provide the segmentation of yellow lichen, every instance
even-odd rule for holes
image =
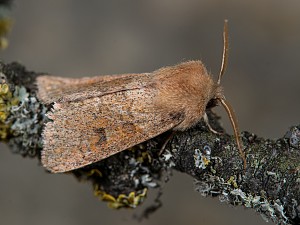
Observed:
[[[19,104],[19,99],[16,97],[14,97],[10,89],[8,84],[4,83],[2,84],[0,84],[0,138],[1,140],[5,140],[9,134],[10,132],[10,125],[7,121],[7,117],[8,118],[10,113],[11,107]]]
[[[91,169],[88,173],[87,171],[87,175],[88,177],[95,176],[102,177],[103,176],[101,172],[102,171],[100,171],[97,169]]]
[[[238,188],[238,185],[234,176],[231,176],[227,182],[228,184],[233,186],[234,188]]]
[[[211,162],[207,157],[203,156],[202,159],[203,161],[205,166],[208,166],[210,163]]]
[[[9,91],[9,85],[7,84],[1,84],[0,87],[0,95],[6,95]]]
[[[150,162],[152,162],[152,158],[150,154],[149,155],[149,151],[146,151],[142,152],[140,156],[138,156],[136,160],[141,163],[146,162],[152,163]]]
[[[136,192],[131,192],[127,195],[125,194],[121,194],[116,198],[113,196],[101,190],[100,190],[98,185],[95,185],[94,190],[94,192],[95,196],[99,197],[102,201],[104,201],[108,202],[108,207],[115,209],[124,208],[134,208],[143,202],[144,199],[147,193],[147,188],[144,188],[142,192],[142,193],[137,194]]]

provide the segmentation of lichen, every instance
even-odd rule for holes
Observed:
[[[1,141],[6,141],[14,153],[18,153],[24,156],[28,155],[31,156],[39,155],[39,151],[42,147],[42,137],[41,135],[44,124],[47,119],[45,115],[47,108],[39,102],[34,94],[29,92],[25,86],[21,85],[15,85],[9,82],[6,75],[3,71],[8,69],[5,65],[1,65],[0,78],[0,137]],[[25,74],[23,79],[26,79]]]
[[[289,132],[288,130],[287,134],[286,132],[285,138],[287,138],[289,142],[289,145],[294,148],[296,149],[300,149],[300,130],[296,125],[295,127],[291,127]]]
[[[211,156],[211,148],[207,145],[205,146],[204,146],[202,150],[199,149],[195,149],[194,157],[195,167],[201,169],[206,169],[207,167],[211,162],[210,160]]]
[[[109,202],[108,203],[108,207],[115,209],[126,208],[135,208],[143,202],[146,196],[147,192],[148,189],[146,188],[139,192],[135,192],[133,191],[128,194],[120,194],[116,197],[112,196],[112,195],[107,193],[104,191],[100,190],[98,185],[94,185],[94,195],[101,199],[103,201]]]
[[[6,78],[4,74],[0,72],[0,140],[5,141],[11,133],[11,121],[8,120],[9,115],[10,117],[12,107],[17,106],[19,102],[19,100],[16,96],[16,92],[12,92],[9,85],[8,84]]]
[[[151,152],[147,151],[147,147],[144,145],[139,145],[98,162],[92,165],[72,172],[80,181],[87,181],[92,183],[95,196],[97,196],[100,200],[108,202],[108,206],[115,209],[126,208],[135,208],[143,202],[146,197],[146,193],[149,188],[155,188],[159,187],[158,179],[160,178],[159,173],[161,167],[156,159],[154,160]],[[115,166],[115,163],[119,163],[122,162],[122,166]],[[154,173],[157,177],[152,177]]]
[[[169,169],[175,166],[175,164],[173,160],[173,154],[177,152],[177,150],[176,149],[172,149],[172,152],[166,149],[165,151],[164,149],[164,154],[162,154],[162,157],[161,162],[162,162],[164,167],[166,168],[170,168]]]
[[[212,181],[208,183],[203,181],[195,180],[195,190],[201,193],[202,196],[218,196],[220,201],[237,206],[244,206],[247,208],[252,208],[259,212],[263,219],[267,221],[278,221],[278,224],[289,224],[288,219],[284,211],[283,203],[281,203],[279,199],[275,200],[270,200],[265,196],[265,192],[262,191],[260,195],[256,194],[245,193],[242,189],[238,188],[236,183],[232,176],[227,183],[221,177],[213,176],[206,180]]]
[[[100,200],[108,202],[108,207],[115,209],[126,208],[135,208],[143,202],[146,197],[147,189],[148,188],[145,188],[139,191],[133,191],[128,194],[126,194],[122,193],[115,197],[112,194],[108,193],[102,189],[101,188],[101,182],[94,182],[93,188],[94,190],[94,195],[100,199]],[[94,178],[99,179],[103,178],[103,173],[98,169],[91,169],[91,170],[85,172],[85,179]]]
[[[81,175],[80,179],[83,180],[89,180],[93,181],[93,187],[94,195],[98,198],[103,201],[108,202],[108,207],[115,209],[126,208],[135,208],[143,202],[146,197],[147,191],[148,189],[145,187],[142,189],[134,191],[129,192],[128,194],[124,193],[120,193],[116,195],[115,193],[110,193],[104,190],[103,183],[103,179],[107,178],[103,174],[99,169],[90,169],[92,170],[81,171]]]

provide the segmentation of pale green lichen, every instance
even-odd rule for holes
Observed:
[[[240,189],[234,189],[229,192],[227,195],[228,198],[231,194],[231,202],[233,198],[233,200],[236,204],[237,205],[243,205],[246,207],[253,208],[260,213],[263,218],[268,222],[269,222],[269,218],[271,218],[271,220],[275,220],[279,219],[281,223],[282,224],[286,224],[288,223],[288,219],[285,214],[283,205],[282,204],[279,199],[270,201],[265,197],[263,193],[261,194],[263,195],[255,195],[247,194]]]
[[[280,221],[280,224],[288,224],[288,219],[285,214],[283,205],[279,199],[275,200],[269,200],[265,195],[264,190],[259,194],[254,194],[246,193],[239,188],[234,177],[230,177],[228,181],[224,182],[223,178],[216,176],[210,176],[209,178],[205,178],[206,181],[209,181],[209,183],[204,181],[195,180],[195,189],[203,196],[219,196],[219,200],[236,206],[238,205],[242,206],[242,205],[248,208],[252,208],[259,212],[263,218],[267,221]]]
[[[142,185],[145,187],[149,187],[153,188],[159,185],[155,182],[154,182],[152,177],[148,168],[143,165],[144,161],[145,163],[149,163],[153,162],[151,157],[147,151],[141,151],[137,156],[129,158],[128,160],[128,164],[131,169],[129,176],[133,181],[136,188],[140,185]]]
[[[164,154],[162,154],[162,161],[165,168],[171,168],[175,166],[175,164],[173,160],[173,154],[177,152],[177,149],[172,149],[172,151],[170,151],[166,149],[164,152]]]
[[[0,140],[7,142],[13,152],[18,153],[24,156],[28,155],[33,156],[37,155],[42,147],[42,138],[41,134],[44,124],[47,119],[45,115],[47,111],[46,107],[38,101],[34,94],[28,92],[28,91],[23,85],[14,85],[8,82],[6,76],[3,71],[0,74]],[[6,68],[2,64],[2,69]]]
[[[7,120],[12,122],[11,127],[11,131],[14,137],[10,140],[9,144],[14,151],[23,155],[28,155],[33,156],[39,153],[39,151],[42,147],[42,137],[41,135],[44,124],[48,120],[46,116],[47,108],[38,101],[35,96],[31,96],[24,87],[17,87],[13,95],[16,95],[20,102],[17,106],[13,106],[10,111],[10,115]]]

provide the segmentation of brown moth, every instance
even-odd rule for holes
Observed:
[[[245,167],[246,163],[245,156],[242,147],[237,124],[232,108],[225,99],[220,83],[227,61],[228,39],[228,29],[227,21],[225,21],[223,36],[224,44],[222,63],[220,74],[218,80],[214,81],[201,61],[187,61],[174,66],[165,67],[150,73],[100,76],[89,78],[64,78],[44,75],[37,77],[38,97],[46,104],[54,103],[52,112],[47,115],[52,121],[46,124],[43,134],[44,143],[41,159],[43,166],[55,173],[68,171],[80,168],[103,159],[152,138],[169,130],[180,131],[186,130],[204,118],[207,123],[206,108],[209,101],[215,100],[221,103],[228,113],[235,134],[237,145]]]

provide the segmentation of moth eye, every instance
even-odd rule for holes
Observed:
[[[208,109],[212,108],[218,105],[218,100],[215,98],[211,99],[208,103],[207,102],[206,109]]]

